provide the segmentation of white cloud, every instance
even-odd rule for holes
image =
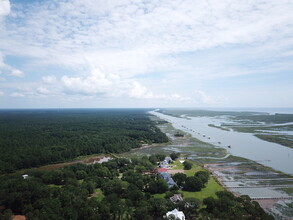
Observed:
[[[216,104],[219,102],[215,100],[216,99],[208,95],[204,92],[200,90],[197,90],[194,92],[195,96],[195,101],[200,104]]]
[[[172,59],[169,55],[229,45],[258,43],[262,44],[267,41],[280,43],[288,40],[293,33],[289,25],[293,25],[293,2],[289,0],[269,0],[262,3],[253,0],[232,2],[228,0],[197,1],[183,0],[147,2],[141,1],[118,1],[91,0],[83,1],[77,0],[71,1],[53,0],[42,4],[32,4],[29,13],[25,14],[21,11],[23,6],[19,5],[13,13],[16,19],[6,29],[3,42],[0,46],[11,53],[21,55],[36,57],[40,65],[56,63],[76,68],[81,66],[85,67],[92,64],[104,67],[106,71],[116,73],[123,77],[144,74],[151,71],[169,69],[177,66],[176,59]]]
[[[129,95],[130,97],[139,98],[148,98],[146,99],[156,98],[154,94],[150,91],[147,90],[147,88],[141,85],[137,82],[133,82],[132,85],[133,87],[130,91]]]
[[[24,73],[21,71],[17,69],[12,69],[10,75],[13,76],[20,77],[24,77]]]
[[[1,16],[5,16],[9,14],[10,12],[10,1],[8,0],[1,0],[0,3],[0,19],[1,17]]]
[[[64,76],[60,79],[64,87],[64,91],[67,93],[73,94],[92,95],[100,95],[106,93],[115,82],[115,79],[119,79],[119,77],[114,75],[115,74],[107,75],[107,76],[98,69],[93,69],[90,74],[89,76],[83,77],[74,77]]]
[[[48,75],[50,76],[46,76],[42,77],[43,82],[45,82],[47,84],[52,84],[56,82],[56,77],[52,75]]]
[[[236,2],[229,0],[215,0],[205,1],[197,0],[147,1],[125,0],[52,0],[39,3],[32,2],[29,6],[21,1],[14,2],[11,11],[9,0],[0,0],[0,56],[0,72],[4,75],[23,76],[24,74],[5,59],[11,57],[26,58],[23,63],[23,70],[39,71],[38,67],[55,69],[62,67],[61,71],[56,71],[56,77],[45,72],[40,84],[34,87],[35,94],[60,94],[64,97],[69,94],[86,98],[93,97],[128,97],[151,100],[186,101],[209,104],[218,104],[222,99],[201,91],[193,92],[194,88],[200,88],[205,84],[204,80],[238,77],[248,75],[272,74],[292,70],[292,46],[293,0],[268,0],[260,2],[253,0],[240,0]],[[206,88],[202,89],[210,94],[217,94]],[[186,97],[181,94],[190,94],[193,98]],[[27,74],[27,78],[36,76]],[[288,56],[280,61],[281,56]],[[79,73],[74,76],[69,72]],[[9,19],[1,19],[6,17],[9,13]],[[21,93],[28,97],[28,93]]]
[[[4,94],[4,92],[0,91],[0,96],[3,96]]]
[[[23,97],[26,96],[22,93],[18,92],[14,92],[9,95],[12,97]]]
[[[21,71],[9,65],[4,62],[4,57],[1,52],[0,50],[0,74],[3,73],[5,73],[11,76],[22,77],[24,77],[24,73]]]
[[[156,94],[151,91],[144,86],[137,82],[131,79],[126,79],[122,80],[118,75],[112,74],[106,74],[97,68],[92,70],[90,74],[85,76],[72,77],[64,75],[61,79],[61,86],[63,91],[67,94],[84,96],[121,97],[127,97],[141,99],[159,99],[170,100],[183,101],[188,100],[191,98],[183,97],[177,94],[172,94],[168,95],[164,94]]]
[[[50,94],[50,91],[46,88],[42,87],[38,87],[37,90],[37,92],[41,95],[46,95]]]
[[[176,101],[187,101],[191,99],[188,97],[183,97],[177,94],[165,95],[167,94],[155,94],[151,91],[150,91],[145,87],[138,83],[139,82],[134,81],[133,83],[132,81],[132,88],[129,93],[129,96],[134,98],[143,99],[158,99]]]

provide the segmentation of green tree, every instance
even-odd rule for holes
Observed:
[[[186,191],[192,191],[192,192],[196,191],[200,191],[204,185],[203,185],[202,181],[198,178],[193,176],[189,177],[187,177],[184,185],[183,188]]]
[[[170,156],[172,160],[176,160],[180,155],[180,153],[176,153],[174,152],[170,154]]]
[[[183,163],[185,171],[186,170],[190,170],[192,168],[193,164],[192,163],[188,161],[184,161]]]
[[[197,171],[199,172],[195,173],[195,177],[197,177],[203,182],[201,183],[205,183],[204,184],[208,182],[209,178],[209,172],[205,171]]]
[[[183,186],[185,182],[187,177],[186,174],[182,173],[177,173],[172,176],[174,181],[178,184],[176,185]]]

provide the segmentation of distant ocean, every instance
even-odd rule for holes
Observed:
[[[203,107],[201,108],[193,108],[191,109],[199,110],[203,110],[220,111],[228,111],[245,112],[263,112],[271,114],[279,113],[286,114],[293,114],[293,108],[247,108],[233,108],[215,107],[211,108],[207,107]]]

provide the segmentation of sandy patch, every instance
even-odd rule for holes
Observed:
[[[173,170],[168,170],[167,172],[170,174],[183,173],[184,173],[184,170],[182,169],[177,169]]]
[[[263,209],[267,209],[267,210],[272,208],[276,202],[280,201],[281,200],[283,199],[269,199],[259,200],[255,199],[254,201],[257,201]]]
[[[17,215],[13,216],[12,220],[26,220],[26,217],[22,215]]]

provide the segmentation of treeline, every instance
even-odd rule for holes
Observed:
[[[117,153],[129,151],[130,149],[139,147],[143,143],[158,143],[167,142],[168,138],[155,125],[148,117],[146,110],[118,109],[60,110],[0,110],[0,174],[12,172],[18,169],[29,168],[56,162],[62,162],[76,157],[82,155],[87,155],[97,153]]]
[[[134,220],[139,219],[143,220],[162,219],[166,212],[178,208],[184,212],[187,220],[194,219],[269,219],[274,219],[265,213],[257,203],[253,202],[247,197],[235,198],[231,193],[225,192],[218,192],[218,199],[208,198],[202,202],[195,198],[185,198],[181,201],[175,204],[170,201],[170,196],[178,192],[176,187],[168,189],[167,185],[154,171],[156,168],[156,162],[147,157],[129,159],[123,158],[112,160],[106,163],[89,165],[78,164],[50,171],[34,170],[29,170],[27,179],[23,179],[20,175],[14,174],[0,176],[0,220],[9,219],[12,214],[18,214],[25,215],[28,220],[41,220],[52,219],[61,220],[65,219],[80,220],[86,219],[90,220],[109,219],[117,220],[125,219]],[[162,198],[156,198],[153,193],[165,193],[166,196]],[[195,175],[203,179],[208,177],[203,173]]]

